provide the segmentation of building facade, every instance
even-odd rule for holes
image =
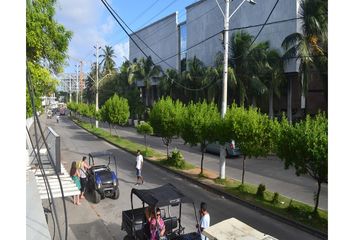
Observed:
[[[199,59],[207,66],[213,66],[216,54],[224,51],[222,39],[222,31],[224,28],[224,17],[219,8],[215,0],[201,0],[186,7],[186,21],[180,24],[177,21],[177,13],[168,16],[138,31],[134,35],[138,35],[160,56],[158,57],[138,39],[137,42],[147,54],[151,56],[156,64],[158,64],[165,70],[168,68],[174,68],[181,71],[181,58],[191,59],[195,56]],[[282,93],[282,97],[274,102],[276,111],[286,111],[288,98],[291,93],[292,110],[293,114],[303,114],[303,110],[305,106],[309,113],[316,113],[319,109],[327,111],[327,102],[324,93],[324,86],[315,73],[313,79],[309,84],[309,89],[306,103],[301,96],[301,76],[299,76],[299,61],[295,59],[289,59],[286,63],[284,69],[288,83],[287,89],[283,89]],[[278,2],[271,15],[261,32],[257,38],[256,43],[265,41],[269,42],[271,48],[278,50],[280,54],[285,53],[281,46],[285,37],[295,32],[301,32],[301,20],[299,20],[300,0],[283,0]],[[230,29],[229,40],[235,31],[242,29],[255,37],[261,29],[261,24],[264,23],[278,0],[258,0],[254,6],[245,2],[230,19]],[[145,57],[130,39],[130,59]],[[242,1],[230,1],[230,16],[236,8]],[[225,1],[218,1],[222,10],[225,10]],[[261,108],[266,111],[267,107],[265,103]],[[163,62],[161,59],[167,59]]]

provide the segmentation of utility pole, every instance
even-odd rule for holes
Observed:
[[[98,41],[96,44],[96,71],[96,114],[98,111],[98,92],[99,86],[98,71],[98,51],[100,47],[98,45]],[[98,127],[98,121],[96,117],[96,123],[95,121],[96,127],[97,129]]]
[[[72,79],[71,72],[69,76],[70,76],[70,83],[69,87],[70,85],[70,91],[69,89],[70,94],[70,98],[69,102],[72,102]]]
[[[78,64],[74,65],[76,66],[76,83],[77,81],[76,90],[76,103],[78,103],[78,98],[79,88],[78,73],[78,69],[79,65]]]
[[[222,96],[221,117],[224,118],[226,114],[227,106],[227,92],[228,70],[228,62],[229,40],[229,21],[231,18],[235,13],[242,5],[246,0],[242,1],[230,16],[229,15],[230,4],[230,0],[225,0],[225,14],[223,11],[220,6],[218,2],[218,0],[215,0],[224,17],[224,57],[223,79]],[[220,145],[220,149],[219,170],[219,175],[220,179],[225,179],[225,170],[226,162],[225,158],[226,154],[226,146],[224,145]],[[247,0],[250,3],[254,5],[255,4],[254,0]]]
[[[84,86],[83,77],[83,61],[80,61],[80,100],[82,104],[83,100],[82,102],[83,97],[83,90]]]

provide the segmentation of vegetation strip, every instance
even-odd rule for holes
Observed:
[[[255,194],[257,187],[250,184],[242,184],[236,180],[230,179],[225,180],[215,179],[210,185],[210,179],[206,178],[202,175],[196,178],[196,174],[191,174],[175,167],[171,167],[164,155],[149,148],[144,153],[145,158],[154,164],[167,169],[176,174],[188,179],[209,190],[225,196],[231,200],[235,200],[249,207],[254,208],[260,211],[306,231],[322,238],[327,238],[328,216],[328,212],[318,209],[318,215],[310,215],[312,207],[302,203],[287,198],[276,193],[275,194],[268,191],[264,191],[264,198],[256,197],[256,194]],[[76,124],[100,138],[122,149],[134,154],[137,148],[144,149],[143,145],[134,143],[116,136],[112,136],[106,131],[101,129],[93,128],[90,124],[75,120],[73,120]],[[188,163],[183,169],[191,169],[195,167]],[[278,195],[277,203],[274,205],[274,195]],[[205,183],[205,181],[209,181],[209,183]]]

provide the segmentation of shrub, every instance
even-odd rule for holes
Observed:
[[[171,156],[168,157],[167,161],[168,165],[169,165],[176,168],[180,169],[184,169],[186,167],[186,163],[183,156],[179,150],[175,149],[172,153]]]
[[[279,202],[279,193],[277,192],[275,192],[273,196],[273,198],[271,202],[273,204],[278,204]]]
[[[264,193],[266,189],[266,186],[263,184],[259,184],[256,194],[256,196],[262,199],[264,198]]]

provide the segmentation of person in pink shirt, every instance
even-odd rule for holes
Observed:
[[[166,236],[164,236],[165,234],[165,225],[163,220],[161,217],[161,212],[159,208],[157,208],[156,211],[155,216],[151,219],[150,226],[150,236],[151,236],[150,240],[167,240]]]

